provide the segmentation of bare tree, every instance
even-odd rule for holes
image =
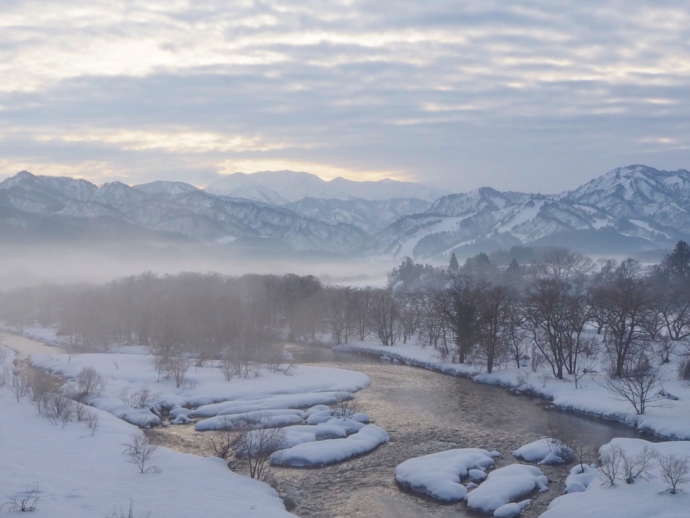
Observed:
[[[82,401],[90,397],[100,395],[105,387],[105,382],[101,375],[92,367],[86,367],[80,371],[76,378],[77,388],[77,393],[75,397],[77,400]]]
[[[617,446],[612,446],[607,448],[600,454],[600,461],[599,470],[601,475],[610,487],[615,486],[620,472],[622,462],[622,458],[624,454],[623,450]]]
[[[667,455],[658,455],[658,462],[662,476],[668,487],[669,494],[677,494],[679,485],[686,483],[690,481],[690,459],[687,457],[680,457],[671,454]]]
[[[628,369],[619,377],[609,376],[606,381],[606,387],[613,393],[629,403],[633,408],[637,415],[644,415],[649,405],[660,400],[659,391],[661,387],[659,373],[658,369],[650,365],[646,358],[641,357],[633,368]]]
[[[642,451],[637,455],[629,456],[623,451],[621,455],[621,461],[624,481],[628,484],[632,484],[639,478],[645,478],[648,472],[651,462],[655,455],[654,451],[648,447],[644,447]]]
[[[250,430],[242,432],[236,444],[235,449],[240,455],[246,459],[250,477],[254,479],[263,480],[267,478],[269,472],[270,458],[271,454],[279,448],[283,442],[283,432],[274,428],[261,428],[263,429]]]
[[[390,290],[378,290],[372,293],[370,319],[371,325],[383,345],[391,346],[395,344],[396,338],[396,324],[399,313],[398,305]]]
[[[37,483],[35,486],[25,490],[20,491],[10,496],[5,504],[5,506],[10,513],[20,513],[35,512],[38,508],[38,503],[40,499],[40,491]]]
[[[159,471],[157,467],[151,465],[152,458],[157,450],[157,446],[153,445],[145,435],[141,433],[136,433],[131,436],[129,443],[124,444],[123,454],[127,457],[128,461],[136,466],[141,474]]]
[[[213,432],[208,435],[207,440],[207,444],[214,456],[223,459],[228,459],[228,458],[239,438],[237,432],[225,431]]]

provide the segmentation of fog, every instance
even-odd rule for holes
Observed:
[[[182,272],[213,272],[229,275],[241,275],[249,273],[280,275],[290,273],[301,275],[313,275],[328,285],[372,286],[379,287],[385,285],[387,273],[398,262],[391,258],[351,257],[332,256],[269,250],[241,250],[222,247],[187,244],[162,245],[135,243],[121,243],[92,245],[50,243],[43,245],[3,245],[0,254],[0,290],[49,283],[104,283],[121,277],[148,272],[159,274],[174,274]]]

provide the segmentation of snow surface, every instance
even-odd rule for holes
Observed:
[[[378,426],[369,424],[364,426],[357,432],[347,438],[331,439],[321,441],[304,443],[286,449],[280,450],[272,454],[270,459],[272,465],[302,468],[311,468],[324,466],[344,461],[349,459],[372,451],[389,440],[389,436],[387,432]]]
[[[246,401],[234,401],[205,405],[199,407],[190,413],[190,417],[205,417],[244,413],[249,411],[288,408],[304,408],[319,404],[333,404],[345,400],[352,399],[351,392],[309,392],[298,394],[284,394],[258,399],[253,399]]]
[[[511,464],[491,472],[485,481],[467,495],[466,500],[469,508],[487,513],[492,513],[506,504],[510,503],[537,490],[544,491],[548,489],[548,481],[541,470],[535,466],[520,464]]]
[[[299,410],[293,409],[273,409],[271,410],[259,410],[230,415],[222,415],[198,421],[195,426],[196,431],[227,430],[241,430],[249,428],[267,428],[280,427],[302,423],[305,414]]]
[[[479,364],[458,364],[443,360],[434,348],[411,344],[388,346],[367,342],[361,342],[335,347],[339,350],[373,354],[385,360],[428,369],[450,375],[470,378],[475,382],[503,387],[515,392],[537,396],[552,401],[554,406],[562,410],[613,420],[635,428],[642,432],[654,434],[660,438],[686,440],[690,439],[690,384],[678,380],[677,374],[679,357],[674,357],[671,363],[661,366],[664,389],[678,398],[678,400],[665,399],[662,404],[650,406],[645,416],[639,416],[634,413],[629,403],[617,397],[605,388],[603,363],[599,372],[586,375],[581,381],[579,388],[575,388],[573,381],[568,379],[561,380],[555,379],[549,368],[545,367],[533,372],[527,368],[518,369],[513,366],[499,368],[491,374],[484,372],[484,366]]]
[[[495,518],[514,518],[518,517],[527,506],[531,503],[531,499],[529,499],[518,502],[515,502],[506,504],[500,507],[494,511],[493,516]]]
[[[630,484],[620,481],[613,487],[608,487],[601,477],[593,477],[585,491],[570,492],[553,500],[546,511],[539,518],[687,518],[690,514],[690,482],[681,487],[682,491],[674,495],[668,494],[657,464],[652,462],[647,476]],[[690,441],[674,441],[654,443],[640,439],[627,439],[617,438],[602,447],[602,450],[615,446],[620,447],[628,457],[639,455],[646,446],[663,455],[674,455],[681,458],[686,457],[690,458]]]
[[[565,493],[571,493],[585,491],[590,484],[599,477],[599,472],[595,464],[578,464],[572,467],[565,482]]]
[[[573,458],[573,454],[572,450],[558,439],[548,438],[542,438],[522,446],[513,452],[513,456],[523,461],[549,465],[568,463]]]
[[[236,378],[225,382],[220,369],[212,365],[190,368],[185,385],[177,389],[172,380],[158,380],[151,355],[119,353],[100,353],[75,355],[53,354],[33,354],[32,359],[34,364],[73,379],[84,367],[92,367],[104,377],[106,383],[104,392],[100,396],[91,398],[88,402],[133,424],[146,427],[160,424],[160,419],[150,408],[169,408],[172,418],[186,423],[190,413],[188,409],[218,403],[229,413],[244,413],[258,410],[281,409],[297,406],[306,407],[316,404],[351,397],[351,393],[369,385],[369,379],[365,374],[342,369],[305,366],[297,366],[287,374],[262,370],[257,377],[246,379]],[[148,391],[150,402],[143,408],[133,408],[132,399],[143,391]]]
[[[474,483],[486,477],[485,470],[493,466],[498,453],[476,448],[462,448],[444,451],[409,459],[398,465],[395,470],[395,479],[398,484],[410,491],[446,503],[452,503],[460,501],[467,496],[468,488],[460,482],[469,477]]]
[[[145,516],[150,512],[152,517],[185,518],[201,514],[209,518],[288,518],[294,516],[286,511],[276,492],[268,485],[231,472],[222,460],[179,453],[162,447],[155,452],[152,461],[160,473],[139,474],[136,467],[128,463],[122,453],[123,444],[129,442],[133,434],[141,433],[137,428],[120,420],[105,412],[94,409],[100,420],[94,436],[83,423],[69,423],[65,426],[57,426],[38,416],[34,407],[26,399],[18,403],[7,387],[0,387],[0,407],[3,413],[0,423],[0,457],[2,461],[0,472],[0,503],[4,503],[16,493],[37,488],[40,496],[36,511],[29,515],[36,518],[104,518],[115,511],[127,511],[131,500],[136,516]],[[2,508],[0,515],[14,516]]]

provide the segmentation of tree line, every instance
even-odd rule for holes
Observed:
[[[192,356],[203,359],[225,359],[236,368],[239,363],[273,358],[278,345],[286,341],[347,343],[372,339],[388,346],[412,341],[435,349],[450,362],[482,362],[490,373],[500,364],[511,363],[518,367],[548,365],[556,378],[578,377],[590,367],[589,362],[602,348],[609,358],[612,376],[619,378],[642,367],[653,353],[668,361],[673,349],[690,336],[690,246],[682,241],[658,264],[644,266],[633,260],[596,262],[572,250],[553,248],[531,255],[521,253],[531,261],[522,264],[514,257],[507,265],[481,253],[460,264],[454,254],[446,268],[417,263],[408,258],[390,273],[387,287],[362,289],[324,285],[314,276],[247,275],[236,277],[214,274],[142,275],[129,277],[101,285],[38,286],[1,293],[0,319],[21,331],[27,325],[53,326],[72,347],[91,350],[117,344],[143,344],[164,352],[164,357]]]

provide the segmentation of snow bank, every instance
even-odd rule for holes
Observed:
[[[290,408],[303,408],[319,404],[333,404],[343,400],[352,399],[351,393],[347,392],[308,392],[310,393],[276,395],[264,398],[241,401],[232,401],[207,405],[203,405],[189,413],[191,418],[245,413],[253,411],[273,409]]]
[[[527,444],[513,451],[513,456],[524,461],[548,465],[563,464],[571,461],[573,457],[573,451],[559,440],[551,438],[543,438]]]
[[[599,471],[595,465],[587,464],[578,464],[572,467],[565,482],[565,492],[568,493],[581,492],[586,490],[589,486],[599,475]]]
[[[274,409],[270,410],[262,410],[230,415],[222,415],[202,420],[196,423],[195,428],[198,431],[227,430],[243,430],[255,428],[269,428],[280,427],[297,424],[303,421],[304,415],[302,411],[294,409]]]
[[[301,444],[293,447],[277,451],[271,455],[271,465],[305,468],[320,467],[344,461],[354,457],[368,453],[389,440],[389,435],[381,428],[375,425],[365,425],[362,429],[346,438],[326,440]]]
[[[690,481],[681,486],[682,491],[674,495],[669,494],[657,463],[652,462],[644,479],[638,479],[632,484],[627,484],[621,480],[613,487],[609,487],[601,477],[595,476],[593,472],[587,471],[592,476],[584,491],[570,492],[553,500],[547,509],[540,518],[684,518],[690,516]],[[621,448],[629,458],[639,455],[646,446],[662,455],[673,455],[679,458],[690,457],[690,441],[673,441],[658,443],[649,442],[641,439],[614,439],[601,449],[604,450],[613,446]]]
[[[188,409],[205,406],[213,409],[206,416],[217,415],[218,407],[210,406],[219,402],[225,413],[245,413],[249,411],[307,407],[320,403],[332,403],[352,397],[352,393],[369,385],[369,379],[364,373],[334,368],[298,366],[291,370],[289,375],[262,370],[256,378],[225,380],[220,369],[212,364],[202,367],[193,367],[189,370],[186,383],[178,389],[172,380],[159,380],[150,355],[144,354],[103,353],[74,355],[54,354],[34,354],[31,359],[36,365],[72,379],[85,367],[93,368],[102,375],[106,383],[104,393],[88,402],[138,426],[155,426],[161,423],[154,409],[170,409],[173,422],[188,422],[192,414]],[[143,393],[147,394],[146,405],[136,405],[131,402]]]
[[[512,464],[490,472],[486,480],[468,494],[466,498],[468,507],[472,509],[487,513],[492,513],[503,506],[537,490],[543,491],[547,490],[548,481],[541,470],[535,466],[520,464]]]
[[[528,507],[532,500],[528,499],[520,502],[510,503],[504,505],[495,510],[493,514],[493,518],[515,518],[519,516],[526,507]]]
[[[539,397],[552,401],[555,407],[567,411],[615,421],[665,439],[690,440],[690,385],[678,380],[677,371],[681,357],[672,357],[671,363],[660,366],[666,392],[676,395],[678,400],[665,400],[663,405],[650,407],[645,416],[637,416],[627,402],[616,397],[605,388],[604,378],[606,370],[603,358],[600,373],[590,373],[581,380],[580,387],[576,389],[573,380],[556,380],[547,366],[535,372],[509,367],[490,374],[484,372],[484,366],[477,364],[456,364],[443,360],[433,348],[410,344],[387,346],[364,342],[335,347],[336,350],[371,354],[385,360],[423,368],[449,375],[468,378],[476,382],[503,387],[512,391]]]
[[[136,467],[128,463],[122,452],[123,444],[129,442],[133,434],[142,432],[104,411],[91,410],[99,415],[99,426],[93,436],[84,424],[73,422],[59,427],[37,415],[34,407],[25,399],[18,404],[7,387],[0,387],[0,406],[3,414],[0,423],[0,456],[2,464],[0,471],[0,504],[5,504],[14,494],[37,487],[40,495],[36,511],[29,514],[34,518],[104,518],[119,510],[127,511],[130,501],[134,504],[135,515],[172,518],[187,518],[201,514],[208,518],[295,518],[284,507],[276,492],[266,484],[235,474],[219,459],[183,454],[161,447],[153,454],[152,463],[160,469],[159,473],[139,474]],[[5,516],[4,506],[0,515]]]
[[[467,487],[460,482],[468,477],[475,482],[481,481],[486,477],[485,470],[494,465],[494,458],[497,454],[482,449],[474,448],[464,448],[444,451],[409,459],[398,465],[395,470],[395,479],[398,484],[405,489],[445,503],[451,503],[463,500],[467,494]]]

